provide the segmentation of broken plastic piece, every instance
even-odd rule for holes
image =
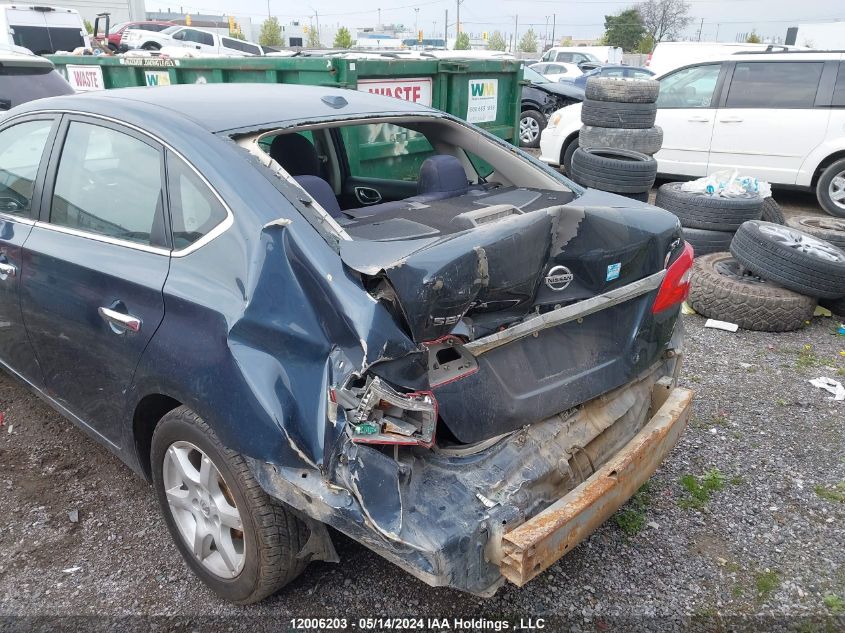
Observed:
[[[817,305],[814,310],[813,316],[819,317],[832,317],[832,312],[828,309],[821,306]]]
[[[373,435],[379,433],[381,429],[378,425],[372,422],[365,422],[354,426],[355,433],[361,435]]]

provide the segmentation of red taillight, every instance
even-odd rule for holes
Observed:
[[[694,254],[691,244],[685,243],[682,253],[668,268],[652,307],[652,313],[658,313],[678,305],[688,297]]]
[[[644,65],[645,67],[649,67],[652,59],[652,53],[649,53],[646,60]]]

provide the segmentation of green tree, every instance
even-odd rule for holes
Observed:
[[[536,53],[538,48],[538,40],[532,28],[529,28],[524,34],[521,39],[518,46],[518,50],[522,52],[532,53]]]
[[[560,46],[565,47],[569,47],[573,46],[573,42],[572,38],[568,37],[561,41]]]
[[[746,36],[746,43],[762,43],[762,39],[756,32],[756,30],[752,30],[752,32]]]
[[[470,50],[471,49],[469,34],[462,32],[457,35],[454,47],[455,50]]]
[[[239,30],[230,30],[229,33],[229,37],[234,38],[232,39],[244,40],[246,39],[243,33]]]
[[[306,45],[308,49],[309,48],[315,49],[322,48],[323,46],[319,38],[319,34],[316,28],[310,27],[308,32],[308,36]]]
[[[648,54],[652,52],[655,48],[655,44],[653,38],[649,35],[645,35],[641,40],[637,48],[636,52],[642,54]]]
[[[354,42],[350,32],[346,27],[340,27],[336,33],[333,45],[334,48],[347,49],[351,48]]]
[[[283,40],[281,27],[276,17],[270,17],[262,23],[262,24],[259,36],[259,44],[263,46],[281,46],[284,44]]]
[[[489,50],[501,51],[505,51],[507,47],[507,43],[503,35],[500,31],[494,31],[490,37],[488,42],[488,46]]]
[[[645,34],[645,28],[642,17],[637,9],[626,9],[615,15],[605,16],[605,44],[609,46],[620,47],[627,52],[634,51],[639,45]]]
[[[675,40],[690,23],[692,19],[689,15],[690,5],[683,0],[648,0],[638,5],[637,9],[640,14],[646,31],[651,37],[655,45],[664,40]]]
[[[86,20],[83,20],[84,27],[87,33],[89,34],[93,34],[93,26],[91,22],[89,20],[85,19]]]

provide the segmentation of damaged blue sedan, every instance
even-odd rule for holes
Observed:
[[[655,470],[686,427],[693,393],[676,385],[682,357],[681,303],[687,295],[692,253],[673,214],[608,193],[583,189],[501,140],[448,114],[402,101],[352,91],[282,85],[217,84],[116,90],[39,100],[13,109],[0,123],[0,355],[3,366],[151,482],[167,526],[189,567],[219,595],[241,605],[261,600],[294,579],[313,560],[338,561],[328,526],[358,541],[430,585],[490,596],[507,581],[522,586],[571,550],[622,505]]]

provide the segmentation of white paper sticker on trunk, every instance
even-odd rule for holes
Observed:
[[[99,90],[105,89],[102,71],[101,67],[97,66],[81,65],[67,65],[66,70],[68,82],[75,91],[80,92]]]
[[[358,79],[358,90],[364,92],[397,98],[426,106],[432,106],[432,78],[404,78],[400,79]]]
[[[498,84],[498,79],[469,79],[469,86],[468,107],[466,120],[471,123],[494,122],[497,116]]]

